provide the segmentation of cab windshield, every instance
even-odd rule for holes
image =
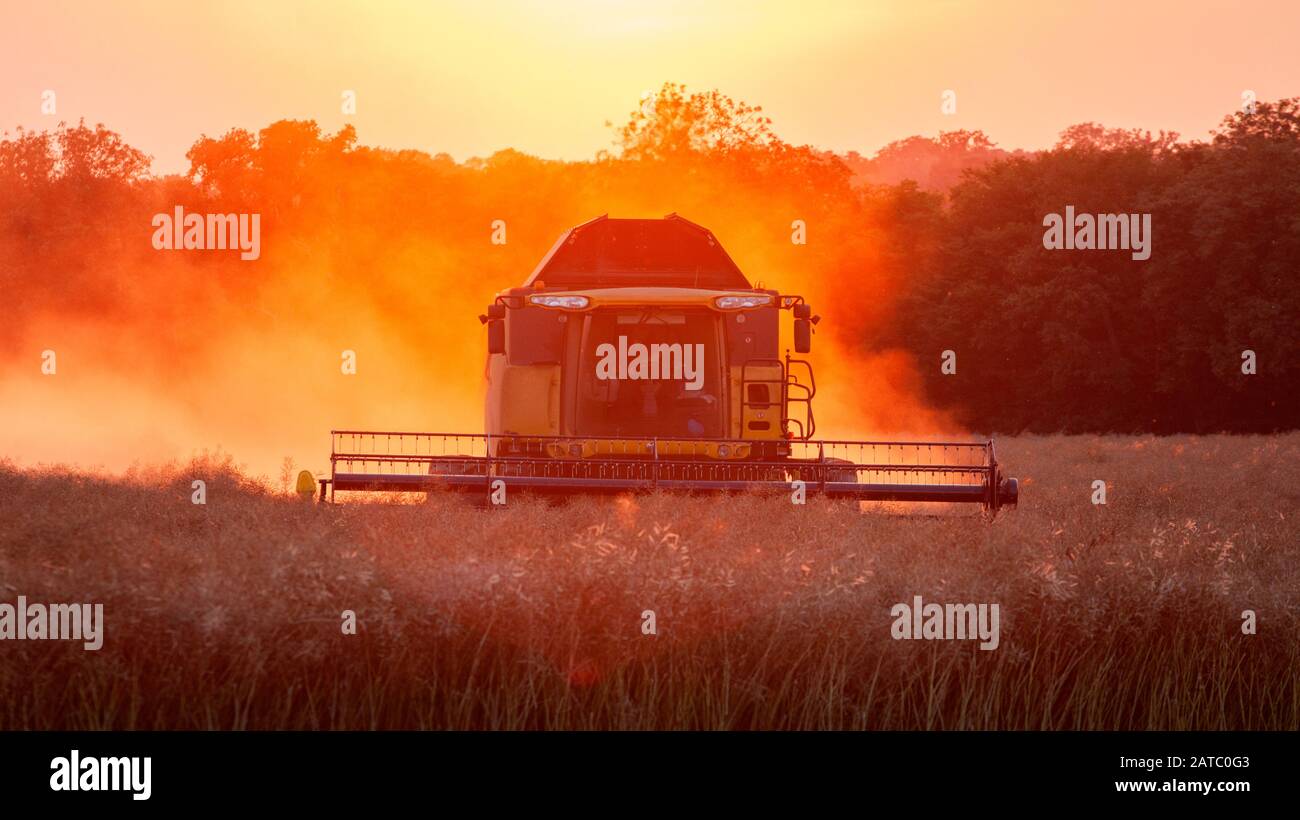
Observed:
[[[719,330],[717,314],[708,310],[622,309],[592,312],[585,317],[580,351],[577,431],[583,435],[677,438],[719,438],[724,433],[720,387]]]

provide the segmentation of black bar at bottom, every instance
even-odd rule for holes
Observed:
[[[105,810],[156,807],[241,807],[268,803],[337,810],[344,805],[456,805],[520,801],[525,805],[602,806],[602,815],[651,804],[725,800],[729,805],[789,801],[817,817],[813,808],[851,801],[864,808],[876,805],[915,806],[914,814],[931,815],[938,804],[977,809],[1027,808],[1046,815],[1082,805],[1182,809],[1193,804],[1228,813],[1254,800],[1282,807],[1293,797],[1293,733],[1008,733],[986,732],[775,733],[270,733],[0,732],[0,783],[9,817],[25,802],[48,809]],[[134,800],[130,791],[53,791],[50,785],[60,758],[70,762],[73,749],[82,765],[89,759],[149,758],[149,799]]]

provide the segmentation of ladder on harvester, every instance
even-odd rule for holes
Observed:
[[[777,405],[771,394],[771,388],[775,386],[780,395],[780,429],[789,439],[810,440],[817,430],[811,402],[816,394],[816,386],[811,363],[801,359],[792,359],[787,351],[784,363],[779,359],[750,359],[742,365],[741,386],[742,424],[748,424],[749,411],[765,411]],[[778,368],[781,375],[776,378],[758,378],[751,376],[751,368]],[[802,367],[806,372],[806,381],[801,381],[794,371],[795,366]],[[791,410],[792,405],[802,405],[803,412],[797,416]],[[752,391],[750,386],[764,388],[760,391]]]

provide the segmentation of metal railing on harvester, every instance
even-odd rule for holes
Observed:
[[[709,440],[583,436],[490,436],[481,434],[391,432],[332,430],[331,476],[321,482],[321,494],[348,491],[431,492],[443,489],[487,494],[498,478],[511,489],[564,494],[638,492],[659,490],[710,493],[757,491],[789,491],[795,481],[803,481],[807,493],[862,500],[980,503],[992,511],[1017,502],[1018,483],[1002,476],[992,442],[926,442]],[[745,458],[722,457],[744,452]]]

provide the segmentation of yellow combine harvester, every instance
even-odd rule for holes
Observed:
[[[480,320],[488,327],[486,434],[332,431],[331,478],[321,480],[321,497],[340,491],[436,491],[441,488],[503,498],[501,490],[555,493],[651,491],[727,492],[802,487],[806,493],[856,499],[979,503],[992,511],[1017,502],[1018,482],[1002,476],[992,442],[889,442],[816,440],[813,408],[816,386],[810,362],[779,353],[780,314],[792,313],[795,353],[809,353],[813,326],[819,321],[802,297],[753,287],[710,232],[674,214],[661,219],[595,219],[565,232],[522,286],[500,292]]]

